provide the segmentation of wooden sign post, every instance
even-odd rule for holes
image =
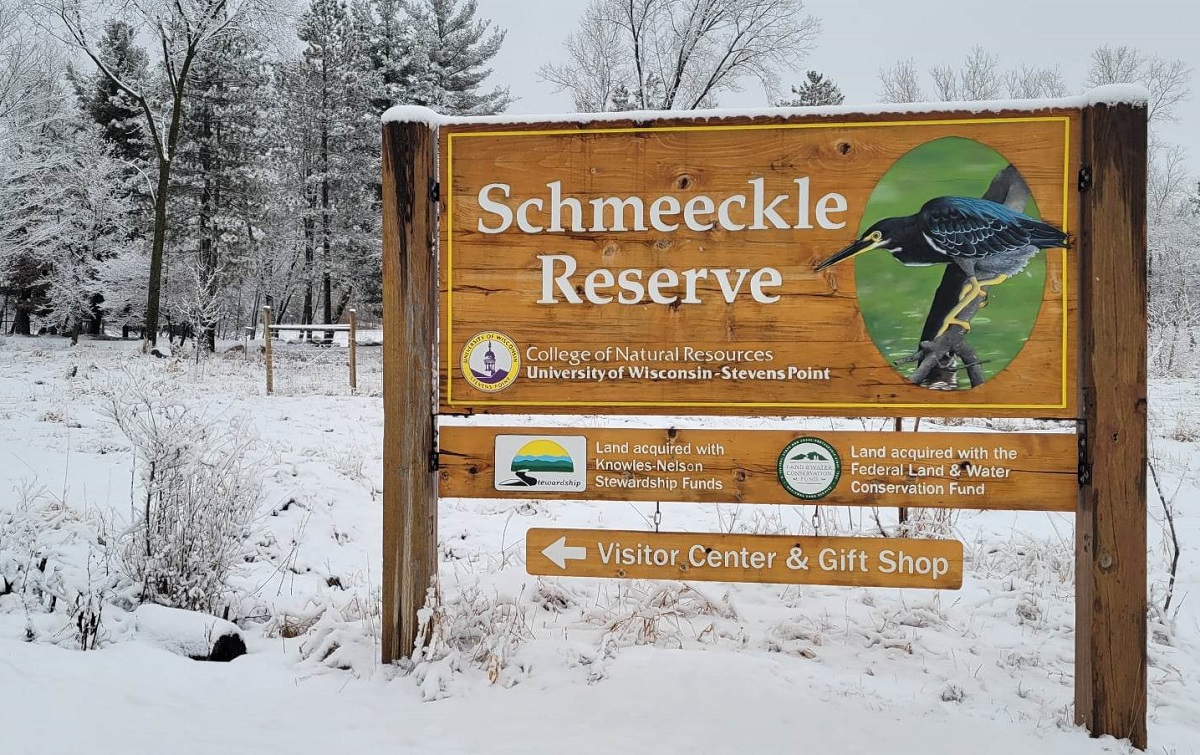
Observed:
[[[435,447],[433,378],[437,307],[436,268],[436,185],[437,134],[429,111],[418,110],[416,120],[385,123],[383,131],[383,168],[384,408],[383,614],[382,659],[386,663],[411,656],[427,640],[419,635],[418,612],[425,604],[437,570],[437,498],[432,456]]]
[[[665,113],[648,121],[615,114],[527,122],[439,116],[422,108],[393,108],[383,126],[384,438],[383,661],[410,657],[426,641],[417,616],[437,582],[437,496],[564,500],[714,502],[1077,511],[1076,718],[1092,732],[1146,745],[1146,102],[1112,89],[1032,107],[933,112],[900,106],[884,114],[782,110],[770,116]],[[526,539],[530,574],[954,588],[962,582],[962,545],[951,541],[812,538],[530,529]],[[1054,420],[1075,433],[876,433],[623,428],[437,426],[437,417],[474,413],[1028,418]]]
[[[1084,164],[1080,179],[1083,219],[1079,240],[1083,253],[1081,297],[1082,348],[1081,353],[1080,493],[1076,530],[1076,661],[1075,718],[1095,735],[1109,734],[1130,740],[1137,748],[1146,748],[1147,662],[1147,537],[1146,526],[1147,408],[1146,375],[1147,306],[1146,249],[1147,120],[1145,106],[1099,104],[1084,110]]]

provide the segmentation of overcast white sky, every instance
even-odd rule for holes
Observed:
[[[1163,128],[1162,137],[1187,146],[1193,174],[1200,171],[1200,4],[1195,0],[1005,0],[993,3],[965,0],[806,0],[806,10],[820,19],[823,27],[815,49],[801,67],[821,70],[841,87],[848,105],[876,102],[879,70],[899,59],[913,57],[922,70],[941,63],[958,64],[977,43],[998,55],[1004,68],[1018,67],[1024,63],[1059,66],[1069,86],[1082,89],[1091,50],[1103,44],[1133,46],[1148,52],[1185,59],[1192,66],[1194,95],[1179,111],[1179,122]],[[493,82],[507,85],[519,99],[509,110],[516,113],[571,112],[571,99],[537,78],[536,69],[545,62],[562,59],[562,40],[573,30],[588,0],[478,0],[478,14],[508,30],[507,40],[494,62]],[[768,104],[759,84],[749,81],[744,92],[722,96],[723,107],[753,107]],[[789,78],[797,83],[803,74],[801,70]]]

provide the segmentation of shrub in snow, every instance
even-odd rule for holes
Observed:
[[[91,518],[84,518],[35,483],[22,483],[13,489],[17,505],[10,511],[0,510],[0,611],[23,611],[27,618],[25,635],[28,640],[38,639],[86,650],[96,648],[104,639],[105,629],[102,622],[106,605],[127,603],[128,587],[110,566],[103,538],[99,535],[100,523]]]
[[[142,585],[142,600],[192,610],[217,612],[228,589],[228,577],[241,561],[260,497],[260,483],[251,455],[257,443],[245,418],[213,418],[170,398],[163,386],[140,386],[130,380],[112,391],[107,409],[110,417],[132,443],[137,474],[132,503],[133,524],[121,537],[119,559],[127,574]]]
[[[420,634],[428,633],[431,643],[420,651],[420,658],[414,671],[426,700],[444,697],[448,676],[472,666],[484,670],[490,682],[508,686],[516,682],[515,677],[503,675],[521,646],[532,638],[531,617],[533,606],[522,600],[522,596],[489,595],[476,584],[464,586],[456,595],[441,601],[431,587],[426,606],[419,614],[421,618]]]

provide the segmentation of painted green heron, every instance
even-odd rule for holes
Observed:
[[[897,261],[907,266],[920,266],[955,263],[963,272],[967,280],[959,294],[957,304],[946,314],[937,337],[955,323],[968,331],[971,325],[957,316],[977,297],[986,295],[985,287],[998,284],[1021,272],[1039,250],[1053,248],[1067,248],[1068,237],[1063,231],[993,201],[978,198],[944,196],[929,200],[913,215],[883,219],[875,223],[854,242],[817,265],[816,270],[820,271],[839,262],[877,248],[887,249]]]

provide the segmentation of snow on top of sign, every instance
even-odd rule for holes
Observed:
[[[390,108],[385,112],[382,118],[384,122],[392,121],[399,122],[415,122],[426,123],[432,127],[436,127],[451,120],[428,107],[413,105],[398,105]]]
[[[1145,86],[1138,84],[1113,84],[1096,87],[1083,94],[1079,99],[1085,100],[1088,105],[1104,104],[1109,105],[1123,104],[1147,105],[1150,97],[1149,91]]]
[[[827,106],[794,108],[776,107],[682,111],[630,111],[595,113],[546,114],[506,114],[490,116],[459,117],[442,115],[421,106],[394,106],[382,115],[383,122],[422,122],[433,126],[465,124],[510,125],[545,123],[588,123],[665,118],[689,118],[699,121],[752,117],[809,116],[835,116],[957,112],[986,113],[1078,108],[1098,104],[1124,104],[1145,105],[1150,94],[1141,85],[1108,85],[1095,88],[1079,96],[1045,99],[999,100],[963,102],[884,103],[871,106]]]

